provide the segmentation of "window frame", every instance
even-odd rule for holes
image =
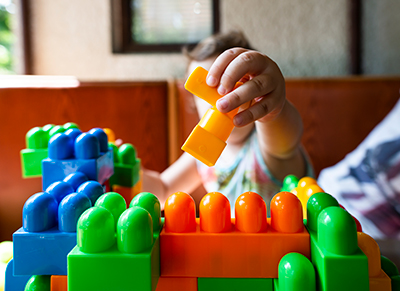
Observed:
[[[131,38],[132,16],[130,5],[131,0],[111,0],[111,7],[112,19],[111,23],[112,27],[112,51],[114,54],[123,53],[152,53],[159,52],[163,53],[170,52],[180,52],[184,45],[194,46],[196,43],[183,43],[161,44],[141,44],[136,42]],[[213,23],[212,34],[219,32],[220,28],[220,19],[219,15],[220,13],[219,6],[220,8],[219,0],[212,0],[212,10]]]

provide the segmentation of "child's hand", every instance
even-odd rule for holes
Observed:
[[[282,74],[277,64],[265,55],[259,52],[240,48],[234,48],[226,51],[217,58],[210,69],[206,81],[208,85],[214,87],[218,86],[219,95],[226,95],[217,101],[217,108],[220,112],[226,113],[244,104],[251,100],[251,106],[247,109],[239,113],[235,116],[233,121],[236,126],[243,126],[257,120],[262,122],[274,119],[281,111],[285,103],[285,82]],[[241,86],[232,92],[234,86],[238,80],[245,83]]]

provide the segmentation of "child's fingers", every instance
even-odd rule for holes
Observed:
[[[236,115],[233,120],[235,126],[244,126],[250,123],[260,119],[266,116],[268,116],[272,119],[279,113],[283,106],[284,102],[279,103],[279,99],[273,97],[274,93],[272,93],[266,96],[258,97],[256,102],[253,103],[252,106]]]
[[[259,96],[262,96],[267,94],[274,90],[274,85],[269,75],[265,74],[255,77],[233,91],[221,98],[217,102],[217,109],[223,113],[226,113],[251,100]]]
[[[251,76],[255,76],[259,75],[268,70],[269,66],[272,62],[269,58],[262,54],[258,52],[252,51],[243,52],[230,62],[223,73],[220,80],[220,84],[218,88],[218,92],[222,95],[224,95],[231,91],[237,81],[247,74]]]
[[[207,76],[206,81],[207,85],[214,87],[218,85],[220,81],[220,79],[226,68],[232,60],[233,60],[239,55],[248,50],[241,48],[234,48],[226,51],[219,55],[211,67]]]

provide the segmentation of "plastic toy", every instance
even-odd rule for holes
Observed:
[[[330,195],[325,193],[319,193],[311,197],[308,202],[307,209],[308,214],[307,226],[310,234],[311,244],[312,262],[315,266],[317,270],[318,280],[318,289],[322,291],[337,290],[369,290],[368,259],[358,246],[357,241],[357,236],[356,225],[351,215],[343,209],[337,206]]]
[[[310,291],[316,291],[316,279],[314,267],[308,259],[302,255],[297,253],[289,253],[284,256],[281,260],[279,264],[278,271],[278,279],[274,279],[274,291],[301,291],[305,290]]]
[[[358,240],[358,246],[368,258],[368,263],[369,283],[370,291],[387,290],[391,290],[391,280],[389,276],[382,270],[381,265],[381,256],[379,247],[377,243],[373,238],[366,234],[361,232],[357,232]]]
[[[111,177],[109,181],[110,186],[113,191],[117,192],[123,196],[128,201],[141,192],[141,176],[140,171],[141,160],[137,158],[135,146],[127,143],[126,144],[122,144],[119,148],[113,144],[110,143],[109,146],[113,148],[114,158],[114,173]]]
[[[383,271],[390,277],[391,281],[392,290],[400,290],[400,277],[399,272],[395,264],[386,257],[382,256],[381,257],[381,266]]]
[[[23,275],[19,276],[13,274],[14,270],[14,264],[13,259],[8,262],[7,267],[5,273],[5,283],[4,290],[7,291],[23,291],[26,285],[26,284],[31,277],[31,275]]]
[[[198,289],[198,278],[178,277],[164,277],[160,276],[157,285],[156,291],[165,291],[178,290],[193,291],[197,291]]]
[[[273,291],[273,279],[267,278],[198,278],[198,291],[230,291],[232,290],[239,291],[256,290]]]
[[[65,123],[63,126],[55,126],[51,124],[46,125],[43,127],[35,127],[28,131],[26,135],[26,149],[21,150],[22,175],[24,178],[33,177],[40,177],[42,174],[42,166],[41,164],[42,160],[48,157],[48,142],[52,135],[59,132],[64,132],[70,129],[74,129],[79,130],[78,126],[74,123]]]
[[[28,281],[25,287],[24,291],[34,291],[41,290],[45,291],[50,290],[50,276],[46,275],[33,275]]]
[[[160,272],[159,265],[160,261],[159,238],[159,232],[161,228],[161,214],[159,201],[153,194],[143,193],[135,197],[131,203],[131,207],[126,210],[125,200],[118,193],[107,193],[97,201],[95,206],[84,212],[78,221],[77,246],[68,254],[68,290],[73,291],[83,290],[87,291],[94,290],[155,290]]]
[[[51,276],[51,291],[67,291],[68,289],[67,276],[59,276],[53,275],[55,276]]]
[[[86,133],[82,133],[75,139],[64,133],[56,133],[50,140],[48,150],[50,156],[42,161],[43,185],[44,190],[53,182],[62,180],[71,173],[82,172],[91,180],[98,181],[101,185],[113,175],[113,155],[112,150],[108,148],[107,136],[102,129],[96,128]]]
[[[81,214],[87,209],[92,206],[92,201],[96,201],[103,193],[103,188],[97,181],[87,181],[87,178],[80,173],[75,173],[63,181],[59,181],[55,182],[48,187],[45,192],[36,193],[27,200],[23,208],[23,227],[16,231],[13,236],[14,250],[14,275],[67,275],[67,262],[66,258],[68,254],[76,244],[76,224]],[[78,180],[83,182],[76,191],[68,181],[74,184]]]
[[[308,233],[304,228],[301,203],[296,196],[288,192],[278,193],[271,202],[271,218],[266,218],[266,205],[262,198],[256,193],[248,192],[239,197],[235,205],[236,218],[232,221],[230,214],[230,206],[225,196],[216,192],[207,194],[200,203],[200,219],[195,219],[195,205],[193,199],[187,194],[180,192],[170,196],[165,205],[165,227],[160,234],[161,260],[161,276],[186,277],[252,278],[278,278],[278,263],[285,254],[291,252],[298,252],[310,258],[310,241]]]
[[[208,110],[193,130],[182,147],[182,149],[190,154],[200,161],[209,166],[213,166],[216,162],[224,149],[226,145],[226,141],[234,127],[232,119],[234,115],[238,112],[238,108],[226,114],[219,112],[216,108],[216,101],[223,96],[218,94],[218,93],[216,88],[210,87],[206,84],[206,77],[208,73],[203,67],[197,67],[188,78],[185,84],[186,89],[193,94],[201,98],[213,106]],[[235,86],[238,86],[242,83],[239,83]]]

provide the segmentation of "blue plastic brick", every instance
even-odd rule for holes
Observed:
[[[21,228],[13,234],[14,252],[14,275],[67,275],[67,254],[73,249],[76,244],[76,232],[61,232],[56,228],[42,232],[35,233],[26,231],[22,228]]]
[[[13,274],[14,270],[14,263],[13,258],[12,261],[11,259],[7,265],[7,266],[5,274],[5,287],[4,291],[24,291],[26,283],[27,283],[31,276],[29,275],[17,276]]]
[[[87,177],[81,175],[77,178],[66,179],[68,182],[62,181],[55,182],[48,187],[45,192],[36,193],[27,199],[23,208],[23,227],[13,234],[14,248],[14,273],[17,275],[67,275],[67,255],[73,248],[76,244],[76,225],[79,218],[82,213],[93,205],[92,201],[95,202],[104,192],[102,185],[95,181],[87,181]],[[78,193],[74,192],[74,187],[78,187]],[[84,182],[80,186],[77,181]],[[74,184],[73,188],[69,182]]]
[[[106,146],[103,134],[105,132],[100,129],[95,129],[88,133],[83,133],[76,137],[73,134],[59,133],[53,136],[49,142],[48,153],[48,158],[42,161],[43,189],[46,189],[51,183],[62,180],[72,173],[80,172],[86,175],[89,180],[93,180],[103,184],[112,176],[114,170],[113,161],[113,151]],[[105,148],[107,152],[102,152]]]

